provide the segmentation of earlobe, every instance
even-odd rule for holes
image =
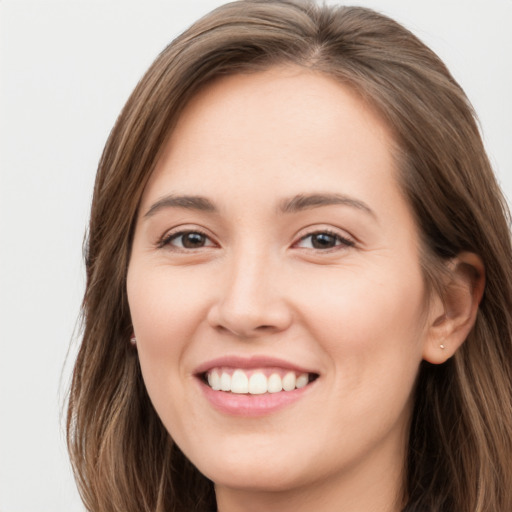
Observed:
[[[480,257],[473,253],[462,253],[449,262],[449,268],[446,281],[443,286],[443,297],[435,296],[431,309],[432,313],[423,352],[423,359],[434,364],[441,364],[454,355],[457,350],[466,339],[474,325],[479,305],[482,298],[485,286],[485,268]]]

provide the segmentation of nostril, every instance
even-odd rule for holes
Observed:
[[[269,291],[266,287],[263,291],[263,284],[258,285],[258,290],[254,291],[248,290],[241,278],[242,284],[231,287],[224,295],[220,295],[212,304],[208,312],[207,318],[209,325],[215,328],[217,332],[225,334],[230,333],[240,338],[247,339],[276,332],[281,332],[287,329],[293,322],[292,308],[279,294]],[[255,292],[259,290],[259,295]]]
[[[229,326],[220,324],[215,326],[216,330],[221,333],[230,333],[236,336],[241,339],[247,339],[255,337],[259,335],[273,332],[279,330],[278,328],[272,325],[262,325],[252,328],[245,329],[241,326],[229,325]]]

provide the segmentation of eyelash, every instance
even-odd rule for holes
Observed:
[[[211,247],[215,245],[210,236],[198,229],[190,229],[188,230],[182,230],[165,235],[158,243],[158,248],[163,248],[167,246],[171,247],[174,251],[190,252],[196,249],[202,249],[206,247]],[[335,244],[333,247],[321,248],[323,249],[312,247],[303,249],[309,249],[321,252],[329,252],[355,246],[355,242],[349,238],[344,237],[334,231],[327,229],[321,229],[309,233],[299,238],[299,240],[292,245],[296,247],[302,242],[316,235],[327,235],[335,239]],[[199,235],[212,242],[210,245],[206,245],[196,248],[177,247],[172,245],[173,240],[174,241],[187,235]]]
[[[163,248],[167,246],[171,246],[174,250],[188,252],[194,250],[190,248],[172,246],[172,241],[180,238],[185,236],[194,234],[199,235],[211,241],[211,237],[204,232],[198,229],[189,229],[170,233],[166,235],[160,240],[158,244],[158,248]],[[201,249],[205,246],[198,248]],[[209,245],[205,247],[210,247]]]
[[[337,233],[328,229],[321,229],[307,234],[301,237],[298,242],[294,244],[294,246],[303,241],[316,235],[327,235],[334,238],[336,242],[336,245],[332,247],[321,249],[315,248],[311,249],[316,250],[323,252],[328,252],[342,248],[355,247],[355,242],[348,238],[344,237]]]

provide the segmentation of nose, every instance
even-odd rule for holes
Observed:
[[[226,262],[226,267],[222,274],[219,292],[208,313],[208,323],[217,330],[229,333],[243,339],[255,338],[280,332],[286,330],[292,322],[292,308],[286,297],[285,279],[278,264],[260,255],[254,254]]]

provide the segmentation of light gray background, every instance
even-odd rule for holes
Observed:
[[[81,246],[86,225],[96,165],[108,133],[131,90],[158,52],[175,36],[203,13],[224,2],[218,0],[146,2],[77,0],[47,1],[0,0],[0,512],[70,512],[82,510],[68,464],[60,415],[76,346],[76,341],[65,364],[67,350],[72,339],[84,285]],[[466,91],[479,114],[486,146],[508,197],[512,197],[512,0],[369,0],[361,3],[395,17],[415,32],[442,57]]]

